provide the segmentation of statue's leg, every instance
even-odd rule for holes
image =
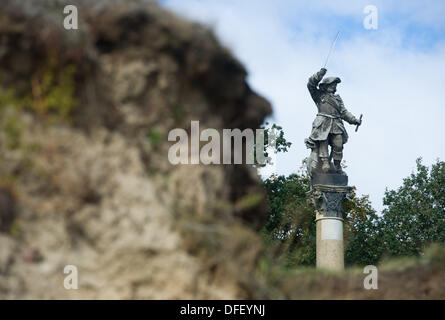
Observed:
[[[328,140],[324,140],[319,142],[319,156],[321,160],[322,164],[322,171],[326,173],[327,172],[328,172],[330,168],[329,157],[328,148],[329,144]]]
[[[333,135],[331,139],[332,153],[332,157],[334,161],[334,165],[336,170],[338,173],[342,173],[341,162],[341,161],[343,157],[343,139],[341,134],[337,134],[339,135]]]

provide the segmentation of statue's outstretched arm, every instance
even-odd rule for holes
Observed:
[[[317,88],[318,84],[322,79],[323,78],[327,71],[324,67],[322,69],[313,75],[309,78],[307,86],[310,93],[312,97],[315,102],[318,102],[320,94],[320,90]]]
[[[356,125],[361,123],[361,121],[359,120],[351,113],[346,109],[342,100],[340,99],[342,98],[337,98],[339,99],[340,109],[341,118],[351,124]]]

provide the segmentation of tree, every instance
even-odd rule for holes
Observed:
[[[267,163],[261,164],[255,164],[254,167],[260,168],[272,164],[271,159],[269,156],[269,151],[273,151],[274,153],[283,152],[287,152],[290,147],[292,143],[287,141],[284,137],[284,133],[281,126],[274,124],[273,123],[271,127],[267,121],[260,129],[264,129],[264,140],[263,149],[264,147],[263,153]],[[255,159],[255,163],[257,163],[256,154],[257,143],[255,140],[255,153],[254,151]],[[257,138],[255,135],[255,139]]]
[[[386,207],[383,211],[381,230],[380,229],[383,245],[383,253],[394,256],[407,255],[418,255],[423,253],[424,248],[432,243],[445,243],[445,162],[436,161],[432,166],[430,170],[422,164],[421,158],[416,160],[416,171],[403,180],[403,185],[396,190],[385,190],[384,203]]]
[[[372,265],[377,264],[381,256],[380,223],[379,217],[376,212],[372,207],[368,195],[357,197],[354,187],[348,201],[345,204],[345,230],[344,234],[345,248],[345,265]]]
[[[285,258],[287,266],[302,265],[311,265],[315,264],[315,241],[316,234],[314,216],[314,208],[308,205],[306,193],[310,190],[310,181],[308,175],[298,174],[292,174],[286,177],[273,175],[263,182],[267,192],[268,204],[268,218],[263,229],[263,235],[269,247],[273,246],[276,250],[276,254]]]

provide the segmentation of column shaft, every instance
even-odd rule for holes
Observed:
[[[340,271],[344,269],[344,256],[343,233],[343,219],[337,218],[326,217],[316,220],[316,256],[317,268],[336,271]]]

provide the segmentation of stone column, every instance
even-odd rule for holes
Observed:
[[[311,192],[311,200],[315,206],[316,212],[316,258],[317,268],[336,271],[340,271],[344,270],[344,257],[343,234],[343,216],[344,212],[343,207],[346,196],[350,192],[351,187],[346,186],[347,182],[347,178],[338,184],[346,184],[342,186],[330,184],[329,185],[321,184],[313,184]]]

